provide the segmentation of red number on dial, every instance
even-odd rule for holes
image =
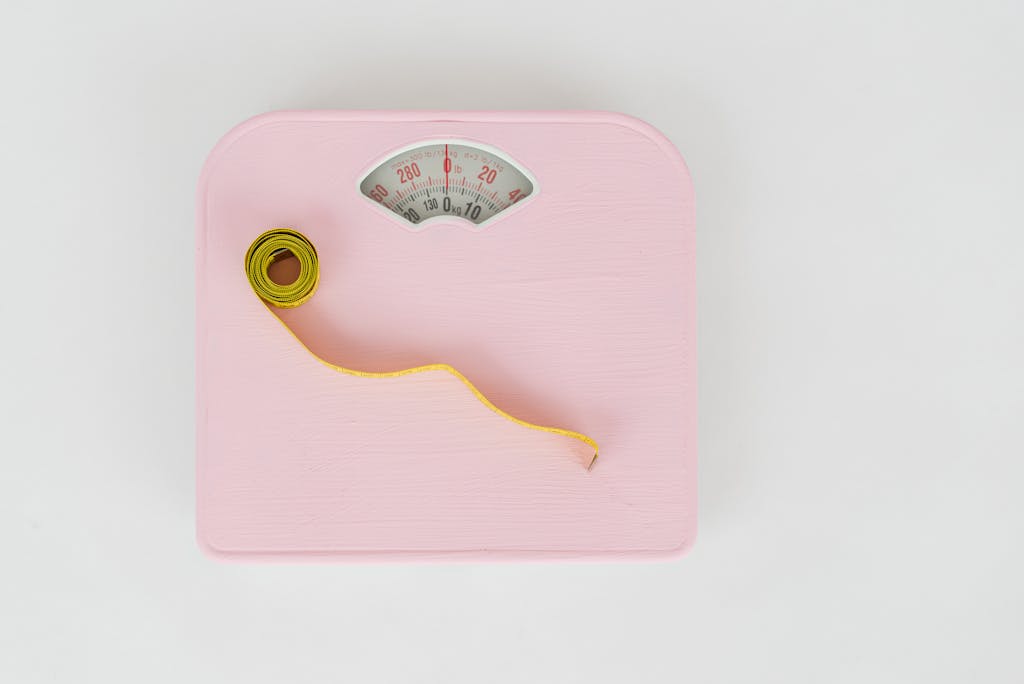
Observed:
[[[493,183],[497,175],[497,170],[493,169],[486,165],[484,165],[480,174],[478,174],[477,178],[489,184]]]
[[[396,171],[400,179],[401,183],[411,182],[414,177],[420,177],[421,173],[417,163],[413,162],[412,164],[403,167],[399,167]]]

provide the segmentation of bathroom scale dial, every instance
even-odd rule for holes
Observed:
[[[435,218],[461,218],[478,227],[535,193],[536,182],[526,170],[509,159],[507,155],[489,146],[454,139],[417,144],[397,152],[371,170],[361,181],[359,187],[363,195],[418,228]]]

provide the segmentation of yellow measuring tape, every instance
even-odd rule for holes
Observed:
[[[319,281],[319,265],[316,250],[310,241],[299,232],[286,228],[274,228],[262,234],[252,243],[245,257],[245,270],[253,290],[265,302],[277,307],[288,308],[296,307],[309,300],[316,291]],[[307,351],[323,364],[339,372],[357,377],[390,378],[430,371],[445,371],[456,377],[469,388],[480,402],[497,414],[515,423],[531,429],[574,438],[592,447],[595,452],[587,468],[592,467],[598,456],[598,445],[595,440],[581,433],[561,428],[538,425],[517,418],[497,407],[459,371],[447,364],[430,364],[402,370],[387,372],[373,372],[350,369],[330,363],[319,357],[306,347]],[[278,259],[293,257],[299,260],[300,271],[294,282],[284,285],[278,284],[270,278],[269,269]],[[278,317],[297,341],[305,346],[288,326]]]

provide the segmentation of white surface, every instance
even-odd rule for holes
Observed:
[[[0,179],[5,247],[0,412],[4,437],[0,467],[0,682],[87,682],[1018,682],[1024,679],[1024,496],[1024,279],[1022,7],[1018,2],[703,3],[489,3],[477,1],[410,6],[342,2],[8,3],[0,10]],[[202,160],[221,134],[250,115],[273,108],[587,108],[621,110],[651,121],[677,143],[695,174],[699,204],[701,535],[691,556],[667,565],[221,566],[202,557],[193,542],[193,192]]]

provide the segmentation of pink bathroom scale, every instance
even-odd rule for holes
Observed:
[[[695,198],[686,165],[672,144],[652,127],[626,115],[592,112],[412,112],[308,111],[271,113],[249,120],[226,135],[211,153],[199,182],[197,217],[197,526],[200,547],[217,558],[256,561],[633,559],[672,557],[691,546],[696,532]],[[298,232],[314,247],[319,269],[316,291],[298,307],[278,308],[257,295],[246,273],[246,256],[259,236],[278,227]],[[283,269],[294,255],[277,249]]]

